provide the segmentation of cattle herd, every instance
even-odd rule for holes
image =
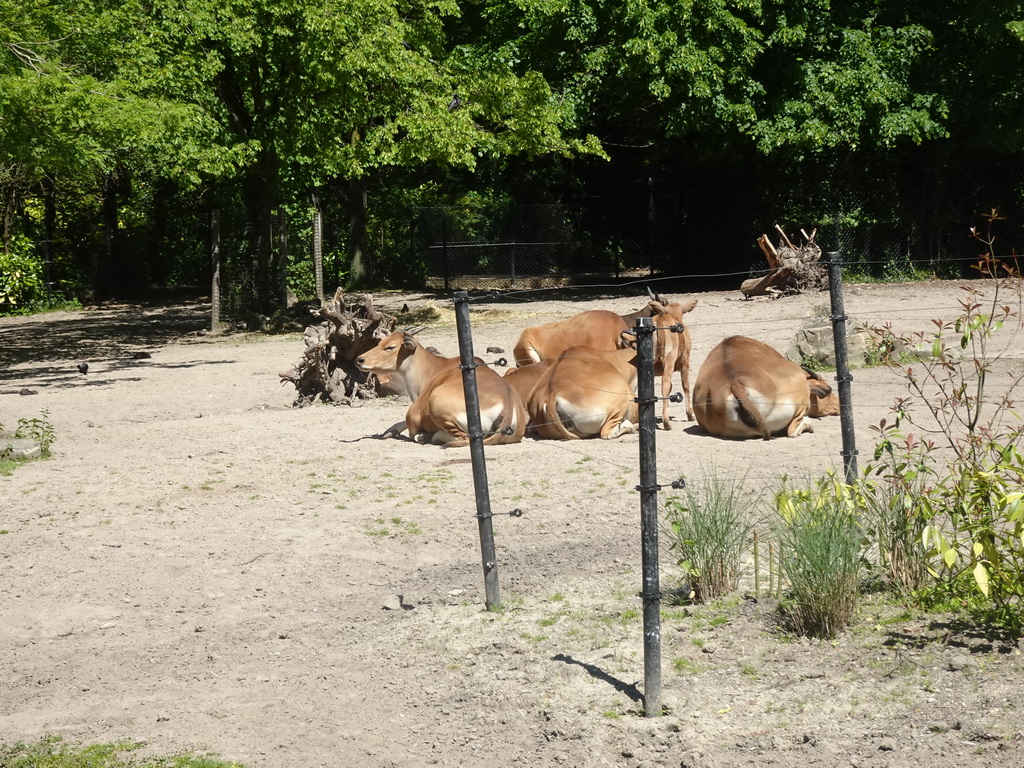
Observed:
[[[785,358],[773,348],[749,337],[735,336],[724,339],[708,355],[697,374],[691,395],[689,365],[691,338],[683,316],[695,308],[697,300],[675,302],[653,293],[646,308],[627,316],[604,310],[586,311],[563,320],[524,329],[514,348],[515,365],[503,377],[480,360],[476,371],[483,444],[519,443],[525,435],[550,439],[615,438],[637,430],[636,386],[637,366],[636,340],[630,331],[638,317],[651,317],[654,328],[655,374],[662,378],[662,428],[670,430],[669,401],[675,373],[679,372],[687,419],[694,420],[711,435],[730,438],[794,436],[813,429],[807,418],[839,414],[838,396],[819,375]],[[417,442],[464,446],[470,443],[460,357],[443,357],[423,347],[414,336],[423,328],[408,328],[389,335],[355,361],[360,370],[401,380],[411,400],[405,420],[388,428],[383,434],[396,437],[405,431]]]

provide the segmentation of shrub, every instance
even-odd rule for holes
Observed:
[[[40,262],[32,253],[32,243],[25,236],[16,236],[11,238],[7,251],[0,247],[0,313],[11,312],[23,305],[40,299],[45,293],[45,285]]]
[[[744,478],[725,480],[713,469],[703,475],[700,487],[694,490],[692,483],[686,486],[681,497],[666,498],[665,512],[671,549],[678,554],[678,563],[688,578],[696,602],[704,602],[723,596],[737,587],[742,557],[753,526],[752,505],[744,488]]]
[[[986,216],[990,230],[983,236],[973,229],[972,234],[988,248],[975,267],[983,282],[964,286],[959,315],[954,320],[934,320],[935,331],[897,337],[889,326],[882,330],[905,348],[917,350],[916,359],[888,362],[907,384],[908,396],[895,401],[893,423],[883,419],[875,429],[879,436],[872,463],[865,468],[874,508],[895,505],[908,516],[901,536],[919,536],[931,576],[944,582],[940,594],[946,594],[968,574],[993,609],[990,618],[1019,633],[1024,627],[1024,463],[1019,446],[1024,433],[1024,424],[1013,409],[1012,396],[1024,378],[1024,372],[1014,371],[997,393],[991,389],[996,363],[1014,343],[1021,326],[1022,289],[1018,271],[995,257],[991,226],[1002,218],[994,211]],[[921,440],[911,430],[935,435],[935,439]],[[1006,341],[1000,333],[1010,328],[1016,332]]]
[[[775,496],[779,517],[774,527],[779,546],[781,575],[790,585],[781,608],[795,633],[813,637],[830,638],[842,631],[852,620],[859,595],[863,533],[854,496],[849,487],[832,478],[824,478],[812,490],[798,490],[785,487]]]

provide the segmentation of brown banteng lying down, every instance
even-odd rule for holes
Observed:
[[[525,407],[534,388],[549,368],[557,359],[550,358],[536,363],[507,370],[503,378],[519,395]],[[535,435],[536,431],[531,422],[527,424],[526,434]],[[529,412],[527,408],[528,417]]]
[[[566,350],[562,356],[551,363],[532,389],[527,402],[531,428],[541,437],[564,439],[599,436],[604,439],[612,439],[635,431],[637,419],[634,387],[636,378],[635,351],[631,349],[607,351],[584,346],[577,346]]]
[[[696,376],[693,395],[693,406],[698,423],[712,435],[735,438],[760,437],[767,440],[774,434],[785,434],[791,438],[814,429],[806,418],[837,415],[839,411],[838,397],[820,376],[785,358],[772,347],[751,338],[732,336],[724,340],[709,353]]]
[[[621,316],[611,311],[603,310],[589,310],[563,320],[526,328],[522,332],[513,349],[513,354],[517,366],[526,366],[546,359],[557,358],[567,349],[574,346],[585,346],[602,350],[613,350],[619,347],[619,338],[626,325]]]
[[[694,416],[691,400],[689,366],[692,343],[688,328],[683,320],[683,315],[693,310],[697,304],[697,300],[691,299],[683,302],[673,302],[665,304],[659,301],[651,301],[648,306],[654,327],[658,328],[655,338],[655,374],[661,376],[663,404],[662,415],[662,424],[664,429],[671,429],[668,398],[672,389],[672,377],[677,370],[680,374],[687,419],[692,420]],[[635,337],[631,334],[622,335],[622,345],[635,346]],[[682,327],[682,331],[677,333],[669,329],[677,325]]]
[[[461,447],[469,444],[467,415],[460,359],[435,355],[420,345],[413,336],[423,329],[408,329],[392,333],[356,360],[356,365],[360,370],[393,376],[402,380],[412,401],[404,421],[391,426],[384,434],[396,436],[407,429],[411,438],[419,442]],[[521,441],[525,431],[527,417],[520,397],[494,370],[485,365],[478,365],[476,375],[480,406],[480,418],[485,444],[515,443]]]
[[[587,346],[601,350],[614,350],[621,347],[620,338],[621,331],[634,326],[639,317],[651,317],[660,311],[654,308],[670,304],[666,298],[648,288],[650,300],[646,306],[632,313],[621,315],[605,310],[589,310],[563,320],[525,328],[514,347],[513,353],[517,366],[524,367],[544,359],[556,358],[571,346]],[[694,300],[684,312],[689,311],[697,304]]]

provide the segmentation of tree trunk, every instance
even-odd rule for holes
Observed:
[[[102,264],[99,258],[99,254],[93,251],[90,262],[90,267],[93,289],[97,297],[105,298],[112,287],[108,278],[109,274],[117,272],[114,261],[116,256],[116,250],[115,245],[118,221],[118,184],[113,174],[108,174],[104,179],[102,189],[103,255]]]
[[[47,175],[43,180],[42,187],[44,206],[44,239],[43,243],[44,271],[46,283],[47,299],[52,301],[52,290],[55,282],[53,272],[53,244],[56,228],[55,182],[52,176]]]
[[[367,213],[367,192],[365,180],[361,177],[350,180],[349,187],[350,225],[349,250],[349,262],[350,266],[348,282],[348,288],[353,289],[366,286],[372,279],[372,271],[366,247]]]
[[[254,258],[253,283],[251,290],[250,306],[242,309],[269,314],[273,313],[277,304],[278,293],[274,288],[274,280],[272,276],[274,211],[276,205],[279,182],[280,162],[275,153],[266,151],[260,153],[256,164],[247,175],[245,200],[250,228],[250,252]]]

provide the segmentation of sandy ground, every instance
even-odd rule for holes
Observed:
[[[718,606],[666,607],[662,630],[665,717],[644,719],[637,435],[614,441],[526,442],[486,449],[492,508],[499,513],[520,507],[523,517],[495,517],[502,613],[486,612],[469,452],[372,437],[404,415],[405,401],[391,398],[362,406],[291,408],[294,390],[277,379],[302,353],[299,335],[205,337],[207,304],[108,306],[70,314],[0,319],[0,422],[9,428],[46,410],[57,437],[51,460],[28,463],[0,481],[0,744],[58,734],[77,742],[144,740],[149,752],[209,751],[254,768],[334,766],[784,766],[1024,766],[1021,651],[935,617],[918,618],[867,600],[853,627],[832,643],[798,641],[776,630],[774,601],[754,598],[749,573],[742,594]],[[708,464],[756,489],[777,487],[779,477],[812,478],[841,465],[841,421],[831,417],[796,439],[725,441],[704,434],[674,405],[674,430],[658,432],[658,480],[697,479]],[[694,372],[716,342],[737,332],[785,347],[795,330],[827,309],[828,294],[743,301],[737,292],[705,292],[691,315]],[[956,282],[847,287],[846,310],[855,320],[926,329],[933,317],[952,317],[960,291]],[[494,345],[510,350],[521,328],[591,308],[636,309],[643,301],[626,290],[616,297],[473,303],[476,353]],[[871,455],[872,431],[903,387],[885,368],[854,372],[853,403],[861,462]],[[383,309],[434,304],[445,311],[419,338],[450,355],[458,354],[450,302],[415,293],[379,296]],[[662,585],[673,586],[680,574],[662,536]]]

